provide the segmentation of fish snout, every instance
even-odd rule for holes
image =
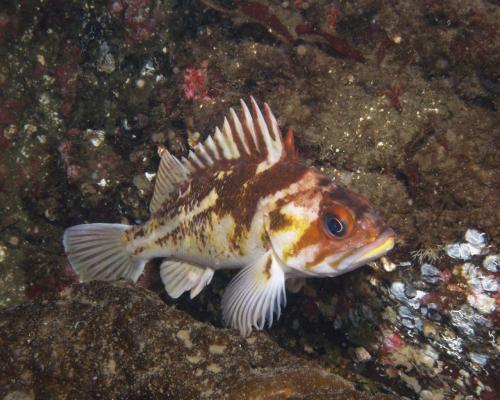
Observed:
[[[381,235],[385,234],[389,236],[395,237],[395,233],[391,228],[387,226],[386,222],[379,216],[373,213],[368,211],[363,214],[358,223],[361,229],[365,232],[369,243],[378,239]]]

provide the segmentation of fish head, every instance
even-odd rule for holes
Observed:
[[[395,239],[395,234],[369,204],[367,198],[342,185],[335,183],[325,176],[317,172],[306,174],[302,191],[299,187],[295,192],[284,197],[275,203],[275,208],[269,212],[266,224],[266,232],[275,255],[291,274],[315,276],[336,276],[350,271],[380,257],[393,248]]]

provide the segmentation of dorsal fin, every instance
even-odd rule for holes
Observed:
[[[267,103],[264,104],[264,114],[259,108],[254,98],[250,96],[251,112],[243,100],[240,100],[242,110],[240,119],[234,110],[230,108],[230,118],[225,118],[221,129],[217,127],[214,134],[210,136],[202,143],[198,144],[183,162],[184,166],[192,172],[212,166],[215,162],[223,159],[228,160],[242,159],[260,161],[266,161],[269,167],[287,155],[284,148],[282,136],[275,117]]]
[[[226,160],[244,160],[261,162],[265,163],[260,170],[266,169],[283,158],[288,157],[293,158],[295,153],[293,142],[293,134],[290,140],[289,134],[284,144],[282,135],[275,118],[268,104],[264,102],[264,114],[259,108],[254,98],[250,97],[252,113],[244,101],[240,100],[242,110],[240,119],[234,110],[230,107],[230,117],[224,119],[222,130],[217,126],[213,135],[208,136],[206,140],[196,145],[189,153],[187,157],[183,157],[181,161],[164,149],[162,151],[159,169],[157,174],[153,198],[150,205],[151,214],[155,212],[172,192],[197,172],[209,168],[217,168],[217,163]]]
[[[154,192],[150,206],[150,212],[153,213],[157,211],[167,196],[189,177],[189,172],[181,161],[179,161],[176,157],[169,153],[167,149],[160,146],[159,153],[161,157],[160,164],[156,177]]]

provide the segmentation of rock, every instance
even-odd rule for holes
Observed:
[[[431,284],[435,284],[442,280],[440,271],[437,268],[430,264],[426,263],[424,263],[421,267],[421,279],[426,282]]]
[[[485,258],[483,262],[483,267],[489,271],[492,272],[497,272],[498,268],[497,268],[500,263],[499,260],[500,260],[500,256],[496,254],[494,255],[490,255]]]
[[[297,398],[320,399],[383,399],[389,397],[382,395],[370,396],[355,390],[352,384],[312,363],[291,355],[272,342],[265,333],[258,333],[244,339],[228,329],[218,329],[195,320],[186,314],[166,305],[153,293],[124,281],[115,283],[97,282],[74,285],[63,291],[58,299],[47,302],[24,303],[15,308],[4,310],[0,313],[0,356],[3,361],[0,367],[0,398],[62,398],[83,399],[87,398],[212,399],[266,399]]]
[[[7,62],[0,65],[0,222],[0,307],[11,307],[29,298],[51,298],[71,281],[60,239],[65,227],[85,222],[135,223],[149,218],[148,205],[153,185],[133,178],[157,171],[156,144],[164,144],[175,156],[185,155],[196,131],[204,138],[220,125],[230,106],[238,108],[238,99],[253,96],[270,104],[283,132],[292,127],[301,156],[330,176],[366,195],[399,237],[383,268],[364,268],[334,279],[311,279],[300,294],[289,296],[287,310],[268,333],[282,346],[350,379],[360,387],[394,393],[400,398],[498,398],[498,313],[493,309],[498,301],[500,225],[498,221],[498,95],[499,3],[483,0],[443,1],[285,1],[280,0],[176,2],[168,0],[122,0],[83,2],[71,0],[37,2],[36,13],[28,2],[3,1],[0,13],[0,47]],[[96,397],[88,388],[99,387],[102,393],[125,393],[124,385],[131,386],[125,397],[175,397],[175,375],[167,371],[180,362],[165,344],[197,342],[186,328],[171,333],[178,339],[162,341],[149,325],[164,318],[155,316],[123,328],[124,321],[105,320],[127,302],[112,306],[101,301],[81,308],[82,320],[94,319],[85,341],[60,331],[53,336],[59,350],[64,335],[69,349],[81,342],[82,349],[57,357],[23,342],[33,332],[56,328],[40,326],[41,316],[50,313],[39,305],[16,309],[20,321],[10,314],[2,332],[10,332],[8,342],[28,352],[22,357],[0,343],[0,350],[9,369],[9,376],[20,383],[4,385],[7,398],[48,398],[66,382],[74,389],[67,397]],[[84,350],[96,333],[109,338],[112,328],[116,331],[116,389],[102,386],[103,377],[78,381],[67,372],[76,364],[81,375],[91,367],[79,364],[87,351],[95,358],[95,371],[100,371],[104,344]],[[335,53],[323,36],[311,34],[291,41],[281,39],[273,14],[293,35],[305,25],[325,29],[332,3],[339,12],[338,31],[329,33],[365,56],[365,63]],[[193,302],[183,297],[174,303],[207,322],[217,323],[220,296],[230,275],[222,274]],[[187,68],[205,69],[207,101],[185,98],[184,79]],[[276,370],[307,381],[300,366],[297,373],[275,361],[273,370],[262,370],[264,364],[240,369],[264,391],[263,379],[277,380]],[[217,377],[235,364],[222,365],[214,354],[201,363],[203,354],[181,352]],[[253,4],[254,17],[219,10],[238,4]],[[349,350],[362,347],[368,350],[372,360],[361,365]],[[434,265],[442,275],[420,275],[423,262]],[[428,345],[440,354],[435,366],[426,363]],[[140,325],[157,345],[143,351],[144,340]],[[94,311],[98,308],[109,310],[100,327]],[[48,303],[51,315],[64,304]],[[483,367],[481,357],[466,357],[472,352],[489,358]],[[155,351],[173,360],[161,364]],[[214,343],[211,348],[215,352],[226,344]],[[464,272],[465,260],[476,266]],[[48,344],[36,336],[37,348]],[[75,321],[61,313],[61,322]],[[156,282],[152,273],[144,282]],[[11,332],[20,327],[19,339]],[[423,277],[437,281],[430,285]]]
[[[468,229],[465,234],[465,240],[473,246],[479,248],[479,249],[483,248],[486,244],[486,241],[485,234],[475,229]]]

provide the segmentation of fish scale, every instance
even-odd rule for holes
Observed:
[[[150,206],[151,218],[144,225],[136,226],[117,224],[83,224],[68,228],[64,233],[63,242],[69,261],[82,280],[127,278],[136,281],[142,273],[146,262],[161,257],[160,274],[168,295],[177,298],[187,291],[193,299],[209,283],[218,269],[239,269],[238,274],[230,283],[222,299],[223,317],[227,324],[246,336],[255,328],[262,329],[266,323],[270,326],[286,303],[285,283],[288,279],[294,291],[301,287],[301,279],[308,277],[333,277],[359,267],[389,251],[394,245],[394,232],[378,217],[366,198],[331,180],[319,171],[304,164],[298,155],[291,130],[283,137],[270,107],[265,103],[263,113],[254,99],[250,97],[251,109],[242,100],[240,117],[232,108],[220,129],[189,151],[188,155],[180,160],[163,148],[153,196]]]

